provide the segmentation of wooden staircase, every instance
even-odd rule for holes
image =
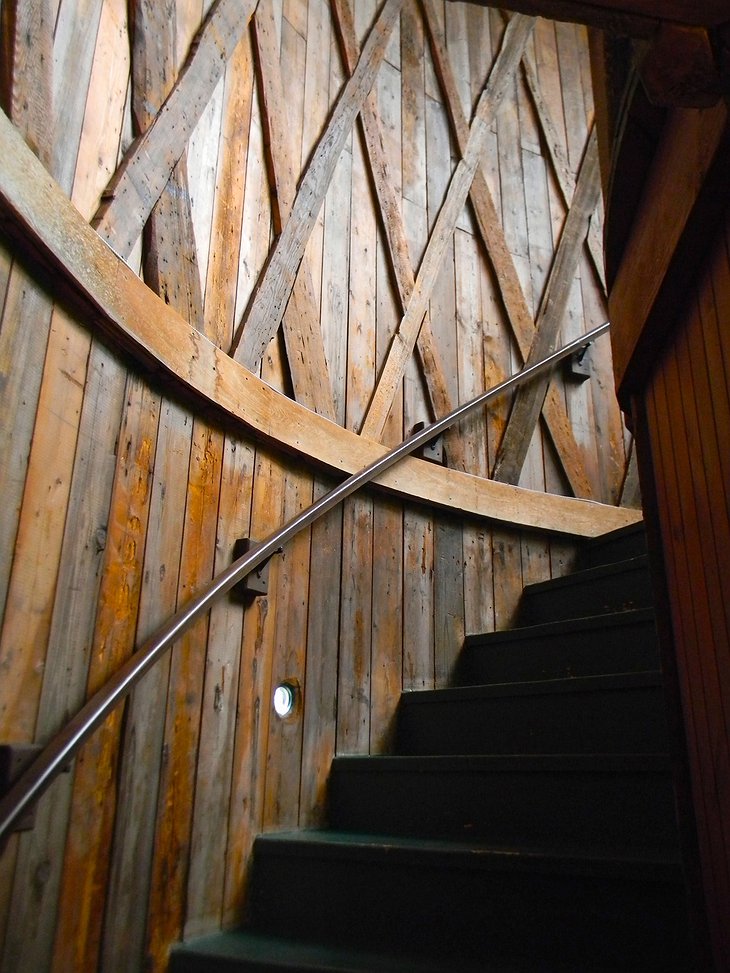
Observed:
[[[680,866],[660,678],[643,532],[632,527],[591,544],[575,574],[525,588],[518,629],[467,638],[455,687],[403,695],[393,756],[335,758],[330,777],[330,830],[266,835],[255,842],[250,929],[216,935],[174,948],[171,963],[173,972],[286,970],[353,971],[648,971],[691,970],[683,878]]]

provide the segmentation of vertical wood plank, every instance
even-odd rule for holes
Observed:
[[[278,585],[279,557],[274,557],[269,563],[269,595],[257,597],[245,613],[238,694],[238,716],[233,764],[233,776],[228,831],[228,844],[223,922],[228,926],[242,922],[246,899],[250,850],[256,834],[262,832],[265,790],[266,755],[271,715],[272,671],[275,637],[275,594]],[[251,513],[251,535],[254,540],[266,537],[274,526],[282,522],[284,480],[281,468],[268,451],[257,449]]]
[[[99,688],[131,652],[134,644],[143,571],[143,558],[151,491],[151,476],[156,453],[158,399],[141,383],[127,390],[124,425],[120,431],[119,448],[107,541],[87,690],[89,695]],[[85,746],[77,757],[73,801],[66,849],[53,968],[93,969],[97,964],[110,863],[109,848],[114,821],[117,786],[118,739],[123,713],[117,709]]]
[[[337,721],[337,688],[340,597],[343,530],[343,511],[338,507],[317,521],[312,528],[309,604],[303,725],[302,760],[299,827],[322,827],[326,821],[326,791],[331,761],[336,749]],[[314,478],[314,500],[332,488],[331,484],[324,480]]]

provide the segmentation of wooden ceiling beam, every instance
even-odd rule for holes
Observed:
[[[479,4],[550,19],[583,24],[626,36],[647,38],[652,36],[662,21],[708,28],[718,27],[730,19],[726,0],[664,0],[660,5],[654,0],[551,0],[500,0],[496,3],[485,0],[474,0]]]

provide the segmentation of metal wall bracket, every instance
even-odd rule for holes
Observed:
[[[566,377],[579,382],[584,382],[592,376],[590,354],[590,345],[587,345],[566,359],[564,367]]]
[[[231,597],[237,601],[246,603],[254,597],[268,594],[269,565],[270,559],[267,559],[255,570],[235,584],[230,590]],[[251,551],[259,543],[249,538],[245,537],[235,540],[233,551],[233,557],[234,561]]]
[[[444,465],[445,460],[443,435],[437,435],[431,440],[415,450],[412,455],[439,465]],[[422,421],[415,424],[412,428],[411,435],[416,434],[426,428],[426,423]]]

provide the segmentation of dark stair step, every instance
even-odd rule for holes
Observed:
[[[399,704],[395,751],[403,755],[585,753],[661,753],[666,751],[666,721],[660,673],[646,672],[517,683],[462,687],[403,693]]]
[[[481,961],[469,964],[459,960],[455,965],[445,958],[435,962],[423,957],[394,955],[263,935],[246,930],[237,930],[203,937],[175,947],[171,954],[170,973],[271,973],[275,971],[316,971],[320,973],[525,973],[525,966]],[[553,973],[570,973],[575,968],[562,965],[550,969]],[[545,973],[545,966],[534,967],[534,973]]]
[[[456,677],[458,684],[478,684],[561,678],[655,669],[658,665],[658,649],[653,609],[642,609],[546,623],[499,632],[468,636],[465,640]]]
[[[646,530],[643,521],[618,529],[590,540],[582,549],[578,559],[578,567],[583,569],[606,564],[614,563],[647,554]]]
[[[523,590],[518,613],[519,625],[533,625],[548,622],[651,607],[653,603],[647,556],[641,556],[620,562],[586,569],[567,575],[528,585]]]
[[[336,830],[506,844],[557,849],[578,844],[606,850],[649,848],[676,849],[677,837],[669,757],[659,754],[560,755],[514,756],[337,757],[333,762],[329,788],[329,824]]]
[[[264,836],[255,842],[252,893],[252,925],[260,933],[370,950],[375,942],[381,951],[474,961],[525,960],[547,970],[553,962],[576,964],[577,969],[589,970],[601,966],[626,970],[685,970],[689,969],[681,868],[674,858],[653,856],[626,858],[550,854],[480,846],[335,833],[301,833]]]

